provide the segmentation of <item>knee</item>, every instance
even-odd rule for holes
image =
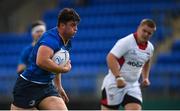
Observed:
[[[11,103],[10,110],[20,110],[22,109],[18,107],[12,104]]]
[[[40,104],[38,106],[39,109],[46,110],[67,110],[67,108],[63,100],[64,99],[62,99],[58,97],[48,97],[46,98],[40,102]]]
[[[125,110],[141,110],[142,108],[140,104],[134,103],[129,103],[125,105]]]

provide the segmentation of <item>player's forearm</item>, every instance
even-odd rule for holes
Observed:
[[[61,89],[62,88],[61,79],[61,74],[59,73],[58,75],[57,73],[54,79],[54,82],[55,86],[57,89]]]
[[[149,60],[144,66],[143,68],[143,72],[142,75],[143,79],[148,79],[149,77],[149,75],[151,65]]]
[[[149,77],[149,72],[144,71],[142,75],[143,79],[148,79]]]
[[[36,64],[41,68],[47,71],[56,73],[59,74],[57,73],[62,73],[67,72],[65,68],[56,64],[56,63],[51,60],[53,59],[51,59],[54,53],[54,51],[50,48],[46,46],[42,45],[41,45],[38,50],[36,61]]]
[[[107,57],[107,63],[109,68],[115,77],[121,76],[120,75],[120,70],[119,72],[120,67],[118,62],[116,58],[113,54],[109,53]]]
[[[65,72],[62,67],[53,62],[51,59],[47,59],[45,60],[40,60],[36,62],[37,65],[43,69],[49,71],[49,72],[53,72],[57,74],[62,73],[64,73]]]
[[[23,72],[26,67],[24,64],[19,64],[17,68],[17,73],[20,74]]]

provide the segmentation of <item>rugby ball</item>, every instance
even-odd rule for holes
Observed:
[[[60,49],[62,50],[57,51],[53,56],[52,59],[56,64],[64,66],[68,61],[70,57],[69,56],[69,52],[66,50]]]

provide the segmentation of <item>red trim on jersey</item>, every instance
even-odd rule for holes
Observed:
[[[145,50],[147,47],[148,42],[144,43],[138,43],[137,40],[138,35],[137,37],[137,32],[136,32],[133,34],[137,44],[139,48],[140,49]]]
[[[106,105],[107,105],[107,97],[106,99],[102,99],[101,102],[101,104]]]
[[[122,67],[122,65],[123,65],[125,61],[124,57],[119,58],[121,59],[117,59],[120,66]]]

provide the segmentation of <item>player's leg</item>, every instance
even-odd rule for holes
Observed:
[[[39,103],[38,108],[42,110],[67,110],[67,108],[62,98],[55,96],[50,96],[45,98]]]
[[[119,96],[120,92],[119,94],[114,94],[116,93],[115,91],[113,95],[112,92],[113,91],[107,91],[104,87],[102,91],[101,106],[101,110],[118,110],[119,108],[121,99],[118,98],[120,98],[120,94]]]
[[[37,108],[41,110],[67,110],[66,104],[65,103],[61,96],[57,91],[55,87],[51,82],[49,85],[48,83],[44,89],[43,88],[43,93],[40,95],[43,95],[41,99],[39,99],[39,104],[38,102]]]
[[[101,109],[102,111],[105,110],[118,110],[120,105],[110,105],[104,106],[106,105],[101,105]]]
[[[101,105],[101,110],[111,110],[111,109],[103,105]]]
[[[28,108],[24,109],[26,108],[21,108],[16,106],[12,104],[11,103],[11,108],[9,109],[14,110],[38,110],[34,107],[35,108]]]
[[[142,109],[140,104],[136,103],[129,103],[127,104],[126,104],[124,108],[126,109],[124,110],[141,110]]]
[[[102,111],[105,110],[118,110],[120,105],[112,105],[104,106],[106,105],[101,105],[101,109]]]
[[[124,106],[125,110],[141,110],[142,108],[141,104],[142,106],[142,97],[141,92],[139,87],[133,87],[129,89],[127,89],[128,91],[126,95],[125,94],[124,99],[122,103],[122,106]]]
[[[122,105],[123,105],[125,110],[141,110],[142,108],[141,107],[141,103],[142,105],[141,101],[134,97],[127,94],[124,96],[124,99],[122,103]]]
[[[116,109],[110,108],[106,106],[102,105],[101,104],[101,109],[102,111],[107,110],[118,110]]]
[[[13,110],[36,110],[35,106],[36,102],[36,101],[35,97],[32,96],[36,93],[30,92],[35,90],[32,89],[33,83],[30,82],[25,80],[21,77],[19,76],[17,79],[16,83],[14,87],[13,94],[13,103],[11,105],[10,109]]]
[[[103,81],[101,93],[101,110],[118,110],[121,102],[122,102],[123,97],[124,93],[123,92],[123,88],[117,88],[117,86],[115,82],[114,81],[115,77],[110,74],[106,75],[106,76]]]

